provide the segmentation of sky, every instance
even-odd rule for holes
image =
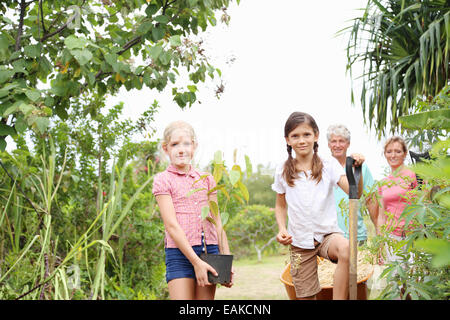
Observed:
[[[219,100],[214,96],[218,81],[211,81],[199,86],[197,97],[201,101],[183,110],[172,100],[170,87],[161,93],[145,88],[139,91],[122,91],[117,96],[109,98],[108,105],[123,101],[125,105],[124,116],[135,119],[156,99],[161,107],[155,117],[155,133],[152,139],[161,138],[165,127],[172,121],[185,120],[194,127],[199,142],[195,162],[200,166],[206,165],[213,157],[215,151],[222,150],[227,165],[233,165],[233,152],[237,148],[237,163],[244,167],[244,155],[248,155],[254,168],[259,164],[274,166],[286,160],[287,155],[283,129],[288,116],[295,111],[307,112],[314,117],[320,129],[319,144],[319,155],[331,156],[327,145],[326,132],[329,125],[341,123],[348,127],[352,135],[351,143],[348,153],[362,153],[375,179],[382,179],[388,166],[382,153],[384,139],[377,141],[374,130],[370,130],[364,125],[361,107],[358,102],[352,107],[350,98],[351,78],[346,72],[346,36],[335,37],[336,32],[351,24],[350,20],[358,16],[360,8],[365,8],[366,0],[325,1],[266,0],[242,0],[238,6],[234,2],[227,11],[231,18],[229,25],[220,23],[203,34],[205,52],[213,65],[221,69],[224,91]]]

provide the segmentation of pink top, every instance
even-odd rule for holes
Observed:
[[[408,169],[403,169],[402,171],[394,176],[392,174],[382,180],[387,183],[379,188],[379,192],[382,198],[385,212],[393,215],[396,222],[395,228],[391,233],[397,236],[401,237],[404,230],[405,220],[399,221],[400,216],[407,205],[411,203],[410,201],[413,195],[412,190],[417,187],[417,180],[414,172]]]
[[[171,196],[175,211],[177,220],[181,227],[184,231],[191,246],[197,245],[201,245],[202,222],[201,215],[201,208],[208,205],[208,197],[207,192],[216,186],[214,179],[209,173],[200,172],[192,167],[188,173],[180,172],[175,166],[170,165],[166,170],[157,174],[154,179],[153,186],[153,195],[158,195],[167,194]],[[218,244],[216,228],[213,224],[205,220],[204,225],[205,236],[207,244]],[[165,248],[177,248],[176,244],[170,236],[165,230]],[[195,192],[188,197],[186,196],[192,189],[203,188],[203,190]],[[207,175],[206,178],[199,180],[202,175]],[[217,194],[217,190],[210,194]]]

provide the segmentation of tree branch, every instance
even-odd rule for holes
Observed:
[[[19,21],[18,30],[16,38],[15,49],[16,52],[19,51],[21,42],[21,39],[23,31],[23,24],[24,20],[25,12],[27,5],[25,1],[26,0],[21,0],[20,7],[20,14]]]
[[[39,7],[41,18],[41,22],[43,29],[43,33],[46,34],[47,32],[46,28],[45,27],[44,20],[43,11],[43,7],[42,5],[43,1],[41,0],[39,0]]]
[[[69,18],[67,22],[60,27],[60,28],[55,31],[44,35],[40,40],[42,42],[55,35],[60,33],[65,30],[72,21],[76,18],[77,18],[79,13],[75,11],[75,13]],[[87,0],[84,0],[82,4],[81,5],[82,8]]]

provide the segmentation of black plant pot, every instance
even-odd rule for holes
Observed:
[[[206,262],[214,268],[218,274],[218,276],[214,276],[211,272],[208,271],[208,281],[213,284],[217,284],[217,283],[221,284],[230,283],[231,281],[231,271],[232,265],[233,255],[216,254],[208,254],[202,253],[200,256],[201,259]]]

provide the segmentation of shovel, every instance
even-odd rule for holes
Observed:
[[[358,186],[361,175],[361,166],[355,168],[355,172],[353,172],[353,164],[355,160],[351,157],[346,157],[346,175],[348,180],[349,186],[349,233],[350,255],[349,280],[349,296],[350,300],[357,300],[357,236],[358,202]]]

